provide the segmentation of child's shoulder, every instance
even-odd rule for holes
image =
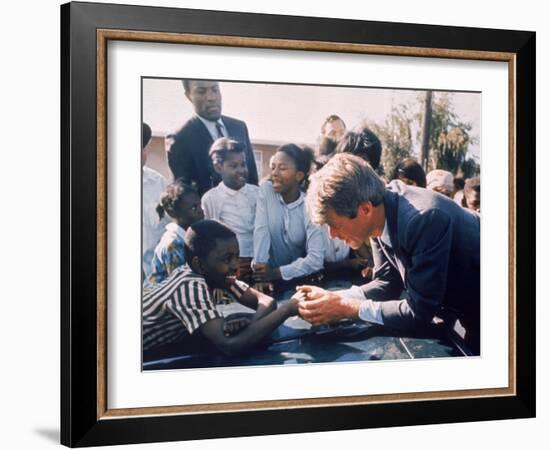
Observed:
[[[179,286],[182,286],[194,283],[195,286],[200,285],[198,286],[203,286],[208,290],[208,286],[206,280],[202,275],[198,274],[191,269],[187,263],[175,269],[179,271],[179,280],[176,281]]]
[[[223,182],[220,182],[219,184],[214,187],[211,188],[203,194],[202,198],[203,202],[204,200],[208,200],[216,196],[218,196],[222,195],[223,191]]]
[[[247,183],[245,186],[245,187],[247,191],[255,194],[258,192],[259,188],[257,185],[255,185]]]
[[[266,192],[272,192],[273,190],[273,185],[271,180],[269,179],[265,179],[259,183],[259,191]]]
[[[168,292],[165,288],[170,285],[170,291],[175,292],[192,283],[208,288],[205,278],[201,275],[196,273],[190,268],[188,264],[183,264],[172,271],[167,278],[158,284],[153,285],[146,288],[143,295],[147,294],[147,297],[154,297],[159,295],[164,295]]]
[[[149,179],[160,182],[166,184],[166,178],[160,173],[154,169],[151,168],[147,166],[143,166],[143,173],[144,179]]]
[[[164,248],[175,245],[173,243],[179,244],[180,242],[183,246],[183,238],[185,231],[182,229],[178,229],[172,221],[171,223],[167,225],[158,245],[159,247]]]

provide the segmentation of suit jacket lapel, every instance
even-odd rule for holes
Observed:
[[[236,124],[233,121],[222,115],[221,118],[225,127],[227,134],[228,137],[235,139],[239,141],[242,140],[242,134],[240,129],[232,126]]]
[[[209,131],[208,130],[202,121],[196,116],[194,118],[194,127],[196,130],[198,134],[201,141],[206,142],[210,145],[211,145],[213,141]]]
[[[197,136],[200,141],[198,145],[193,149],[193,153],[197,168],[203,168],[208,171],[208,175],[205,172],[204,176],[209,176],[211,181],[210,187],[214,186],[217,182],[219,177],[214,170],[211,160],[208,154],[209,149],[212,145],[213,141],[209,131],[199,118],[195,117],[195,124],[194,126],[197,132]]]
[[[395,266],[399,272],[405,285],[405,274],[406,270],[403,261],[399,248],[397,224],[398,220],[398,204],[399,200],[398,195],[386,189],[384,197],[385,216],[391,243],[391,249],[384,247],[385,249],[391,256]]]

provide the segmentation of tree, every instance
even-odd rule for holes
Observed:
[[[398,161],[411,156],[412,142],[411,124],[413,119],[411,114],[407,105],[402,104],[392,107],[391,113],[381,125],[374,122],[366,121],[362,124],[372,130],[378,137],[381,141],[383,149],[381,163],[384,172],[386,176],[390,177]]]
[[[430,101],[430,108],[426,108],[426,94],[423,92],[418,94],[417,101],[408,104],[402,103],[392,107],[391,112],[381,124],[366,120],[362,122],[363,127],[368,127],[378,136],[381,141],[383,149],[381,163],[384,173],[389,181],[397,164],[402,159],[413,156],[413,140],[417,144],[415,148],[420,148],[421,135],[424,122],[424,115],[426,110],[431,111],[431,119],[429,123],[428,153],[429,157],[426,172],[437,168],[447,170],[458,176],[468,178],[479,174],[479,166],[474,159],[467,157],[468,146],[475,141],[470,134],[472,124],[461,121],[455,111],[452,102],[452,95],[444,92],[434,92]],[[413,138],[412,128],[416,125],[417,132]]]
[[[448,93],[439,92],[434,94],[432,101],[430,130],[429,141],[429,157],[427,171],[437,168],[447,170],[455,174],[463,173],[465,177],[472,176],[479,172],[479,167],[475,161],[467,157],[467,151],[470,144],[473,140],[470,134],[472,127],[470,123],[461,122],[454,110],[451,99]],[[417,113],[415,117],[419,124],[422,124],[423,117],[421,113]]]

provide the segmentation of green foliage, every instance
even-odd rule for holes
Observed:
[[[480,167],[478,163],[476,163],[474,159],[468,157],[461,165],[459,170],[456,174],[461,176],[465,179],[477,176],[480,174]]]
[[[451,99],[448,93],[437,92],[433,94],[432,107],[432,112],[430,125],[429,152],[429,158],[427,172],[436,168],[446,170],[459,175],[467,171],[471,176],[479,172],[479,168],[475,162],[467,157],[467,151],[471,141],[473,143],[470,133],[473,125],[461,121],[458,117],[454,110]],[[420,125],[422,121],[422,113],[420,112],[415,115],[416,120]],[[419,98],[421,105],[424,98],[423,93]]]
[[[434,92],[432,99],[432,113],[430,127],[428,172],[436,168],[447,170],[456,175],[468,178],[479,174],[479,165],[472,159],[467,156],[469,145],[475,141],[470,134],[473,125],[461,121],[454,110],[451,97],[448,93]],[[420,147],[422,122],[424,111],[425,92],[421,92],[417,97],[417,101],[410,105],[402,104],[393,107],[391,112],[382,124],[366,120],[361,125],[368,127],[378,136],[382,143],[383,149],[381,164],[387,179],[391,179],[393,172],[398,161],[408,157],[413,157],[413,139]],[[415,125],[418,131],[413,138],[412,130]]]
[[[398,161],[411,156],[412,142],[412,136],[411,129],[412,117],[407,106],[403,104],[392,108],[391,114],[387,117],[382,125],[368,121],[364,121],[363,126],[369,127],[378,137],[381,141],[383,149],[381,163],[384,173],[389,180]]]

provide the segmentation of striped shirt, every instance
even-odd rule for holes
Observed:
[[[174,342],[192,333],[208,321],[223,317],[215,306],[221,303],[230,303],[238,300],[248,288],[247,284],[238,280],[228,289],[220,290],[223,295],[213,295],[219,293],[211,291],[203,277],[193,272],[187,264],[174,270],[170,276],[160,284],[151,289],[144,292],[142,305],[143,349],[148,350]]]

